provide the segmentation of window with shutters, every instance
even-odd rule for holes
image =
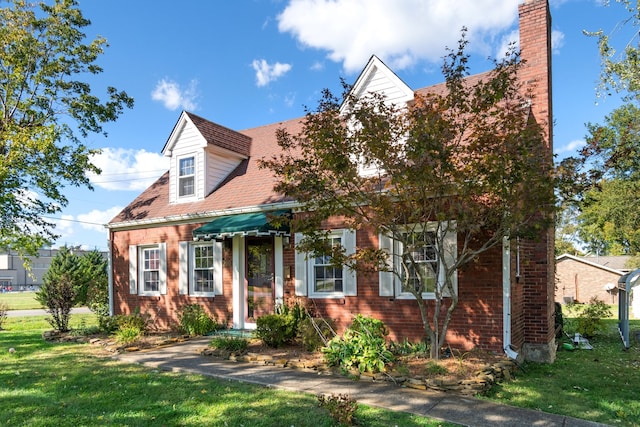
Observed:
[[[397,240],[385,235],[379,235],[380,248],[389,253],[389,269],[394,271],[379,272],[380,296],[393,296],[397,298],[414,298],[410,290],[422,289],[422,297],[426,299],[435,298],[436,286],[444,287],[446,266],[452,266],[457,256],[457,236],[454,229],[445,232],[438,228],[436,222],[431,222],[422,227],[406,227],[407,231],[402,234],[402,238]],[[454,290],[457,290],[457,271],[451,278]],[[446,245],[442,251],[438,251],[438,244]],[[443,238],[438,238],[437,233],[444,233]],[[444,296],[448,296],[448,291],[443,289]],[[439,255],[443,255],[445,259],[440,259]],[[454,222],[448,224],[455,226]]]
[[[357,295],[357,287],[356,272],[348,267],[341,267],[331,264],[331,254],[319,254],[313,255],[302,252],[296,250],[295,283],[296,295],[306,295],[313,298],[340,298]],[[332,231],[328,237],[332,246],[343,246],[347,255],[355,253],[355,230],[338,229]],[[304,237],[297,232],[295,236],[296,243]]]

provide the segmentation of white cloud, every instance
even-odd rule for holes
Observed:
[[[558,147],[554,150],[556,154],[571,153],[575,152],[581,148],[586,144],[584,140],[574,140],[563,146],[559,147]]]
[[[197,80],[192,80],[186,88],[182,88],[179,83],[171,80],[163,79],[157,83],[151,94],[152,100],[162,102],[166,109],[173,110],[180,108],[191,111],[196,110],[197,106],[195,101],[197,97]]]
[[[81,227],[85,229],[101,232],[106,232],[104,225],[110,221],[118,214],[122,211],[123,207],[119,206],[115,206],[103,211],[95,209],[87,213],[78,215],[77,218]]]
[[[564,39],[565,35],[560,31],[556,30],[552,30],[551,38],[552,48],[553,53],[559,53],[560,48],[563,47],[564,43]]]
[[[91,162],[102,170],[101,175],[90,174],[89,178],[94,186],[109,190],[138,191],[144,190],[150,185],[169,168],[169,159],[161,154],[149,152],[143,149],[139,150],[116,148],[104,148],[100,154],[92,157]]]
[[[276,62],[275,64],[269,64],[264,58],[259,60],[254,60],[251,65],[256,72],[256,82],[258,87],[266,86],[266,85],[287,73],[293,67],[289,64]]]
[[[447,0],[379,0],[375,2],[363,0],[291,0],[278,18],[279,31],[290,33],[304,46],[328,51],[328,57],[335,62],[342,62],[346,72],[358,72],[372,54],[376,54],[394,69],[408,68],[421,60],[440,62],[446,47],[455,48],[460,37],[460,31],[463,26],[468,27],[469,48],[483,50],[502,32],[511,28],[517,21],[517,6],[523,0],[458,0],[454,2]]]

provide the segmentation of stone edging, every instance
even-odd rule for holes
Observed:
[[[386,373],[373,373],[367,372],[361,373],[357,370],[347,373],[351,377],[358,380],[383,381],[391,382],[404,387],[425,390],[434,390],[455,393],[465,395],[472,395],[485,394],[495,384],[510,380],[518,368],[515,362],[506,360],[487,366],[476,372],[474,378],[465,380],[451,380],[412,378],[394,372]],[[282,368],[299,369],[330,374],[343,375],[342,371],[338,368],[329,367],[323,362],[316,359],[311,360],[301,359],[275,358],[271,356],[254,353],[239,354],[210,348],[206,348],[200,351],[200,355],[216,357],[236,362],[243,362],[266,365]]]

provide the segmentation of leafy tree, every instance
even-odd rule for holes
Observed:
[[[98,320],[100,328],[104,330],[109,329],[111,324],[110,317],[108,287],[107,261],[103,255],[96,249],[85,254],[79,258],[79,277],[82,283],[81,286],[87,289],[85,303],[92,311],[98,315]]]
[[[69,332],[69,324],[70,312],[74,304],[76,293],[72,281],[67,274],[63,274],[54,278],[52,277],[43,278],[43,283],[36,295],[36,300],[44,306],[51,317],[46,319],[51,325],[55,329],[61,332]]]
[[[540,128],[530,121],[529,110],[517,78],[522,63],[516,51],[495,64],[495,69],[480,81],[469,81],[464,32],[457,50],[449,50],[442,68],[447,91],[417,96],[412,104],[402,108],[389,103],[380,94],[354,98],[346,85],[342,100],[325,90],[316,111],[307,111],[302,131],[295,135],[282,128],[276,136],[282,153],[262,161],[262,166],[271,169],[277,178],[276,190],[300,202],[305,213],[292,219],[292,227],[306,236],[295,247],[312,255],[329,254],[335,267],[344,265],[360,271],[374,270],[392,272],[418,303],[425,334],[431,344],[431,357],[437,359],[458,300],[454,279],[456,272],[484,252],[501,244],[505,236],[512,238],[537,236],[550,225],[554,204],[551,160]],[[322,229],[323,221],[334,216],[342,218],[351,229],[365,228],[389,237],[400,243],[403,250],[391,259],[387,251],[370,247],[357,248],[355,254],[347,254],[343,246],[329,244],[327,231]],[[433,251],[440,267],[424,268],[415,255],[427,247]],[[362,174],[362,164],[376,170],[374,174]],[[444,281],[436,286],[434,279],[442,270]],[[450,234],[457,234],[457,249],[451,245]],[[422,298],[426,291],[434,292],[435,300]]]
[[[577,219],[578,211],[572,204],[568,204],[559,208],[556,218],[555,231],[556,229],[555,242],[555,255],[558,256],[566,253],[576,255],[582,255],[581,251],[577,248],[579,241]]]
[[[634,28],[630,35],[630,40],[623,40],[623,50],[616,49],[610,35],[601,30],[593,32],[585,31],[586,34],[597,38],[601,60],[600,91],[607,95],[611,90],[618,92],[628,92],[627,99],[639,100],[640,90],[640,47],[638,43],[638,32]],[[616,0],[615,2],[625,7],[629,15],[622,23],[616,26],[617,31],[626,24],[635,27],[640,26],[640,2],[629,0]]]
[[[96,62],[106,45],[106,39],[99,37],[87,44],[82,29],[91,23],[83,17],[75,0],[55,0],[52,4],[28,2],[24,0],[4,0],[5,6],[0,9],[0,112],[0,247],[13,249],[23,255],[36,255],[38,249],[55,239],[54,226],[46,217],[58,213],[68,202],[62,190],[67,185],[91,187],[86,172],[100,172],[89,158],[99,151],[89,148],[80,140],[90,133],[103,133],[103,124],[117,119],[125,107],[133,107],[133,100],[127,94],[112,87],[107,87],[108,100],[102,101],[80,77],[103,72]]]
[[[565,179],[566,185],[563,192],[566,204],[571,204],[579,213],[577,217],[578,234],[591,252],[602,254],[628,254],[632,255],[640,253],[640,217],[637,213],[640,202],[638,197],[640,186],[640,109],[634,103],[628,103],[616,109],[606,116],[603,124],[587,124],[588,133],[586,144],[579,156],[565,159],[561,165],[567,173]]]

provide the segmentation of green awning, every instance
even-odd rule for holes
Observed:
[[[253,235],[257,236],[278,235],[289,235],[290,230],[288,224],[276,227],[269,223],[269,219],[278,216],[289,214],[289,211],[272,211],[267,213],[263,212],[250,213],[233,215],[219,217],[193,231],[193,236],[194,240],[209,240],[230,237],[237,235]]]

